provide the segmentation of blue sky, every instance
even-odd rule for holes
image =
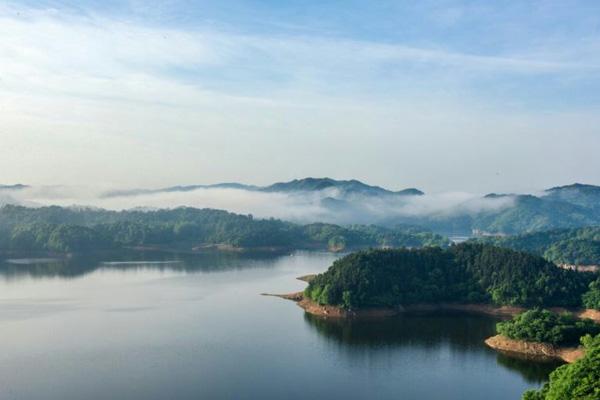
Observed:
[[[143,1],[69,2],[32,1],[0,3],[0,139],[0,164],[6,184],[15,181],[38,184],[98,182],[107,185],[142,186],[239,181],[260,184],[310,175],[360,179],[394,188],[417,186],[433,192],[454,189],[475,191],[506,190],[531,190],[574,181],[600,182],[600,162],[595,151],[600,148],[600,1],[424,1],[414,2],[384,1],[173,1],[150,7]]]

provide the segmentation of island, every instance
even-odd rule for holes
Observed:
[[[482,243],[466,242],[447,248],[431,247],[416,249],[373,249],[350,254],[336,261],[322,274],[305,276],[298,278],[309,283],[305,291],[278,296],[294,301],[308,313],[328,318],[381,318],[411,312],[456,311],[486,314],[513,318],[496,324],[498,334],[484,341],[490,347],[507,354],[538,358],[553,358],[569,363],[553,372],[548,383],[538,391],[529,391],[524,394],[523,400],[542,400],[576,398],[595,400],[600,393],[600,279],[596,273],[565,269],[539,256]],[[574,397],[573,393],[586,393],[588,397]]]
[[[596,274],[562,269],[541,257],[491,245],[466,242],[446,248],[437,247],[363,250],[348,255],[336,261],[327,271],[311,278],[305,291],[287,297],[296,299],[301,307],[313,314],[335,317],[385,316],[403,312],[435,310],[456,310],[508,316],[512,316],[534,307],[550,307],[576,310],[580,314],[590,315],[590,311],[583,309],[583,299],[595,299],[598,287]]]

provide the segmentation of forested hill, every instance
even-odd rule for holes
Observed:
[[[416,247],[433,245],[445,246],[449,243],[446,238],[421,229],[408,227],[388,228],[359,225],[346,227],[330,224],[317,224],[301,225],[274,219],[256,219],[249,215],[241,215],[213,209],[180,208],[150,211],[134,210],[118,212],[98,209],[52,207],[30,208],[8,205],[0,208],[0,251],[9,252],[45,251],[56,252],[80,252],[112,248],[139,246],[175,247],[182,250],[189,250],[202,245],[221,244],[246,248],[269,247],[296,248],[327,248],[337,251],[359,247],[396,246]]]
[[[489,237],[478,239],[478,241],[497,245],[523,251],[542,256],[548,260],[560,264],[589,265],[600,265],[600,226],[595,226],[575,229],[568,229],[545,231],[506,237]]]
[[[140,196],[138,204],[163,204],[156,196],[162,193],[168,193],[179,199],[177,204],[190,204],[191,199],[209,190],[217,190],[216,195],[230,195],[223,191],[251,192],[253,197],[263,198],[265,202],[275,202],[286,200],[276,209],[289,210],[289,214],[278,214],[280,218],[306,218],[295,222],[308,223],[318,221],[339,224],[371,224],[393,228],[400,224],[420,226],[424,229],[445,235],[460,236],[487,234],[502,234],[513,235],[555,229],[566,229],[600,225],[600,186],[577,183],[548,189],[538,195],[509,193],[505,194],[490,193],[484,196],[474,195],[461,202],[450,202],[441,207],[435,206],[437,195],[428,195],[417,189],[392,190],[353,179],[347,180],[309,177],[263,186],[234,183],[180,185],[155,189],[130,189],[104,192],[96,198],[81,200],[93,204],[119,204],[124,198]],[[0,185],[0,204],[37,204],[35,195],[38,191],[23,185],[5,186]],[[318,214],[299,212],[306,206]],[[124,204],[132,204],[133,199],[129,198]]]
[[[356,252],[336,261],[325,273],[319,275],[310,283],[305,292],[308,297],[320,303],[350,307],[380,306],[389,307],[419,303],[457,302],[466,303],[492,303],[498,305],[537,306],[581,306],[582,296],[595,278],[594,274],[564,270],[540,257],[521,252],[480,244],[464,243],[445,249],[438,248],[373,250]]]

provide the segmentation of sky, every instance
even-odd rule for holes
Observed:
[[[91,185],[118,187],[151,187],[235,181],[261,185],[308,176],[361,180],[396,190],[413,186],[432,193],[453,190],[476,192],[529,191],[576,182],[600,184],[600,2],[594,1],[323,1],[165,1],[149,7],[147,2],[0,1],[0,184]]]

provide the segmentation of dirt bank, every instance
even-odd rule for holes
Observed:
[[[494,349],[507,354],[536,359],[557,359],[569,363],[571,363],[584,356],[584,351],[583,347],[565,347],[557,346],[547,343],[530,342],[511,339],[502,335],[496,335],[485,340],[486,345]]]
[[[435,304],[423,304],[401,305],[394,307],[367,307],[355,309],[346,309],[338,306],[328,305],[321,305],[304,296],[302,291],[288,294],[272,294],[262,293],[266,295],[274,296],[294,301],[308,313],[319,316],[341,318],[376,318],[387,317],[397,315],[404,313],[424,313],[445,311],[470,313],[501,317],[512,317],[528,310],[524,307],[508,306],[497,306],[486,304],[439,303]],[[551,308],[549,309],[555,312],[570,312],[581,318],[589,318],[600,324],[600,311],[589,309],[581,309]],[[296,278],[309,283],[317,275],[311,274]]]
[[[346,318],[375,318],[392,316],[407,313],[425,313],[445,311],[473,313],[486,315],[511,317],[525,310],[517,307],[497,307],[480,304],[452,304],[448,303],[432,304],[418,304],[393,307],[394,308],[379,307],[352,309],[347,310],[341,307],[326,305],[328,306],[320,305],[310,299],[303,297],[297,304],[306,311],[312,314],[322,316]]]
[[[303,292],[296,292],[288,294],[273,294],[263,293],[263,295],[279,297],[285,299],[294,301],[308,313],[319,316],[339,318],[376,318],[387,317],[397,315],[404,313],[426,313],[444,311],[464,312],[496,316],[510,317],[518,314],[526,310],[519,307],[495,307],[490,305],[480,304],[457,304],[451,303],[429,304],[417,304],[404,306],[390,307],[369,307],[354,309],[346,309],[341,307],[329,305],[321,305],[304,296]],[[310,279],[310,276],[297,278],[303,280]]]
[[[600,310],[588,309],[585,309],[581,310],[575,311],[575,315],[580,318],[587,318],[592,320],[600,324]]]

